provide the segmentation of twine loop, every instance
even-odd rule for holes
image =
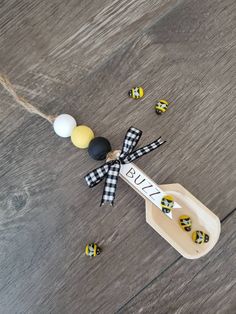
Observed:
[[[0,75],[0,82],[1,84],[9,93],[15,100],[20,105],[29,112],[33,114],[36,114],[40,116],[45,119],[52,124],[54,121],[56,117],[51,115],[48,115],[44,113],[38,109],[30,103],[23,97],[18,95],[13,85],[12,84],[5,75],[1,74]]]

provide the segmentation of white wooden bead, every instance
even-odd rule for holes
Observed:
[[[75,119],[70,115],[66,114],[62,114],[58,116],[57,116],[55,120],[54,119],[53,127],[56,134],[63,138],[70,137],[74,128],[75,128],[77,124]]]

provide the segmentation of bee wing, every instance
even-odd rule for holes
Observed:
[[[203,234],[201,232],[197,232],[197,234],[200,240],[204,239],[203,238]]]
[[[134,94],[135,96],[139,96],[138,88],[134,88]]]
[[[168,206],[169,204],[169,202],[165,199],[164,198],[163,202],[165,206]]]

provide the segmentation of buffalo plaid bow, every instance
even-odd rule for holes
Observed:
[[[101,202],[101,205],[108,203],[112,206],[114,202],[117,183],[121,165],[132,162],[137,159],[157,148],[165,142],[160,138],[149,144],[141,148],[134,151],[133,150],[137,144],[142,135],[142,131],[133,127],[130,127],[126,134],[121,152],[119,156],[116,160],[107,161],[106,163],[88,173],[85,177],[85,179],[89,187],[93,187],[100,183],[106,177],[104,189]]]

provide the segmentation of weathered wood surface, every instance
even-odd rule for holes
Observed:
[[[66,112],[75,116],[79,123],[89,124],[97,135],[108,136],[114,148],[119,148],[127,128],[133,124],[144,131],[141,143],[146,143],[160,135],[169,142],[158,151],[142,158],[137,163],[147,174],[159,183],[179,182],[197,197],[222,219],[234,209],[236,204],[235,145],[235,29],[234,13],[236,5],[233,0],[221,1],[126,1],[112,2],[103,0],[98,2],[90,1],[6,1],[1,2],[0,19],[0,66],[15,84],[19,92],[48,113],[53,114]],[[98,207],[102,191],[102,184],[90,191],[85,184],[82,176],[99,164],[89,159],[86,151],[77,150],[69,141],[55,136],[50,125],[40,118],[30,115],[15,105],[7,93],[0,89],[0,132],[1,136],[0,151],[0,313],[112,313],[119,309],[155,278],[164,277],[173,268],[170,291],[176,289],[175,279],[181,276],[175,265],[182,265],[179,255],[145,223],[144,204],[139,196],[120,180],[115,208]],[[96,240],[100,242],[104,251],[100,257],[90,260],[83,255],[85,243]],[[142,101],[133,101],[127,98],[127,89],[136,84],[144,85],[146,96]],[[161,117],[157,117],[152,109],[157,98],[168,98],[171,102],[168,112]],[[223,281],[221,292],[218,288],[214,301],[226,291],[231,311],[234,291],[227,289],[233,284],[233,273],[228,282]],[[220,256],[221,274],[231,269],[227,256]],[[176,310],[184,308],[184,299],[170,301]],[[227,235],[232,227],[226,219],[223,232]],[[161,302],[162,295],[157,298],[153,294],[152,307]],[[205,291],[195,287],[195,296],[199,291],[199,297],[205,298]],[[211,254],[221,254],[221,246],[217,246]],[[220,304],[223,313],[229,309]],[[183,265],[193,265],[188,260]],[[197,265],[201,270],[202,260]],[[188,312],[196,313],[193,307]],[[208,307],[213,306],[209,298]],[[200,280],[204,285],[204,276]]]
[[[1,60],[1,65],[9,74],[18,75],[30,69],[40,69],[41,74],[72,83],[79,79],[82,79],[103,61],[111,58],[112,54],[120,47],[133,40],[143,29],[147,28],[167,12],[181,0],[150,0],[147,6],[146,1],[138,0],[117,0],[113,1],[105,0],[101,1],[83,0],[69,0],[33,1],[25,0],[19,1],[11,0],[6,2],[1,0],[1,18],[0,22],[1,32],[0,44]],[[12,52],[17,49],[17,53]]]
[[[232,297],[235,295],[236,281],[235,256],[236,242],[235,232],[236,224],[236,210],[223,222],[222,229],[222,234],[216,250],[213,251],[204,258],[191,262],[182,258],[178,259],[178,261],[164,273],[153,281],[126,305],[120,309],[119,313],[190,313],[207,313],[211,314],[220,313],[235,313],[236,307],[236,300]]]

